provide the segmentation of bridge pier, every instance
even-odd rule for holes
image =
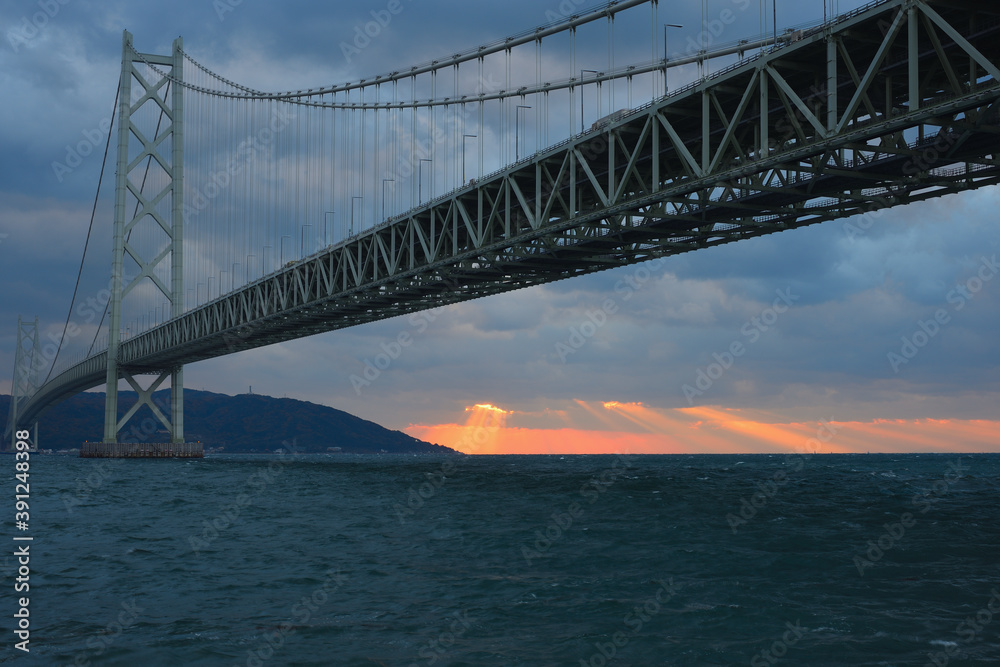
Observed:
[[[204,458],[203,443],[120,443],[116,442],[108,443],[88,443],[82,445],[80,451],[80,458]]]

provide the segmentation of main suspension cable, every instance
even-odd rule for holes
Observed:
[[[48,382],[57,363],[71,319],[83,271],[86,255],[93,229],[100,192],[112,135],[114,127],[114,120],[117,115],[117,110],[121,87],[121,77],[117,86],[112,115],[112,125],[109,130],[96,193],[82,257],[71,300],[70,306],[56,353],[43,385]]]

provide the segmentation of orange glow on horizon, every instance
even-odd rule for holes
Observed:
[[[427,441],[448,446],[468,454],[529,454],[533,455],[614,454],[624,453],[633,454],[685,454],[680,448],[669,449],[659,436],[626,432],[590,431],[569,428],[547,429],[535,429],[511,427],[498,431],[496,440],[490,443],[489,447],[483,446],[470,451],[456,444],[467,438],[468,426],[457,424],[413,425],[403,430],[409,435]]]
[[[466,407],[464,411],[470,413],[464,425],[452,424],[430,427],[431,431],[427,436],[415,436],[428,441],[440,443],[467,454],[489,454],[504,453],[496,450],[501,433],[505,429],[508,411],[490,404],[484,403]]]
[[[420,439],[448,446],[467,454],[595,454],[632,453],[636,454],[717,453],[742,454],[765,453],[811,453],[1000,452],[1000,421],[939,419],[826,422],[784,422],[766,413],[711,407],[656,409],[640,403],[603,402],[595,404],[574,399],[575,409],[534,412],[533,429],[507,423],[529,413],[506,410],[487,402],[464,408],[468,416],[463,424],[414,424],[403,430]],[[537,427],[540,415],[547,415],[552,426]],[[572,424],[590,423],[597,427],[577,428]]]

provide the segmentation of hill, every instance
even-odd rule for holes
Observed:
[[[282,447],[282,442],[294,439],[300,452],[324,452],[337,447],[344,453],[458,453],[450,448],[425,442],[333,408],[298,400],[254,394],[228,395],[185,389],[184,396],[185,437],[190,442],[201,441],[206,448],[220,448],[229,453],[269,452]],[[82,442],[100,440],[103,432],[104,393],[81,393],[55,406],[43,416],[40,425],[40,445],[46,449],[63,449],[78,448]],[[169,436],[147,407],[143,407],[130,421],[119,437],[145,442],[166,442]],[[119,392],[119,418],[134,403],[136,395],[132,392]],[[169,414],[170,389],[154,393],[154,401],[165,414]],[[10,399],[9,395],[0,395],[0,415],[7,417]]]

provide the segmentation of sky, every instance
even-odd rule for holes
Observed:
[[[842,220],[474,301],[189,365],[185,370],[186,387],[231,394],[249,391],[317,402],[468,453],[631,453],[1000,451],[1000,351],[1000,267],[996,213],[1000,190],[989,188],[852,219]],[[177,35],[200,61],[235,81],[267,90],[315,87],[383,73],[501,39],[593,3],[519,0],[496,3],[402,0],[391,22],[363,50],[345,50],[358,28],[391,4],[386,0],[323,3],[238,0],[160,2],[0,1],[0,277],[0,368],[12,369],[17,317],[39,318],[44,339],[61,331],[85,240],[120,66],[122,29],[129,29],[143,52],[166,53]],[[110,271],[110,215],[101,205],[80,296],[98,294]],[[741,9],[725,40],[760,34],[760,0],[709,0],[705,21]],[[661,2],[660,19],[687,26],[670,32],[671,44],[683,45],[702,31],[702,2]],[[823,0],[777,3],[780,25],[798,25],[823,18]],[[66,175],[54,169],[82,141],[96,148]],[[673,87],[697,77],[695,65],[671,71]],[[0,391],[10,391],[10,370],[0,376]],[[840,0],[842,13],[863,3]]]

